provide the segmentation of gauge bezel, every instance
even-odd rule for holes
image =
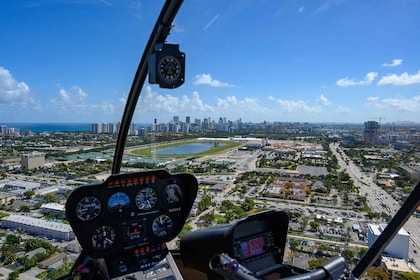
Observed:
[[[97,228],[96,228],[92,234],[91,238],[92,242],[92,246],[97,250],[102,251],[110,249],[115,243],[117,239],[117,235],[116,231],[112,226],[108,225],[102,225]],[[98,244],[99,240],[98,240],[94,237],[101,237],[102,234],[102,244]],[[104,240],[108,240],[108,243],[105,243]],[[108,234],[105,236],[104,233]],[[98,245],[102,245],[103,246],[98,246]],[[108,235],[109,233],[110,235],[109,237]]]
[[[171,234],[173,230],[173,223],[174,223],[172,219],[169,215],[163,214],[154,218],[152,224],[152,231],[155,236],[160,237],[165,237]],[[158,222],[162,220],[163,219],[164,219],[165,223],[169,223],[164,225],[162,224],[158,224]],[[163,230],[162,226],[165,226],[165,230],[167,230],[163,233],[162,234]]]
[[[102,205],[99,199],[95,196],[86,196],[81,199],[78,202],[76,206],[76,215],[79,220],[86,222],[92,221],[98,217],[101,214],[102,210]],[[80,214],[81,208],[82,206],[87,205],[84,203],[93,203],[94,200],[95,206],[99,206],[99,208],[88,206],[88,208],[92,208],[96,211],[91,212],[94,214],[92,217]],[[88,200],[88,202],[83,202],[84,200]]]
[[[154,208],[157,204],[159,199],[158,200],[158,195],[155,189],[154,189],[150,187],[144,187],[146,188],[141,188],[136,194],[135,199],[135,203],[138,209],[142,211],[148,211]],[[155,201],[148,207],[141,207],[140,208],[138,199],[139,199],[141,193],[145,192],[145,191],[149,192],[150,190],[152,193],[152,197]],[[150,199],[147,199],[147,201],[150,201]]]
[[[165,186],[164,190],[163,199],[164,197],[164,202],[169,205],[172,206],[176,205],[182,201],[184,194],[181,188],[177,183],[173,182],[172,182]]]

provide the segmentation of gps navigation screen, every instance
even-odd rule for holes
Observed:
[[[248,258],[256,256],[262,254],[266,252],[265,247],[265,240],[263,236],[262,236],[255,238],[241,242],[241,244],[242,254],[243,258]]]

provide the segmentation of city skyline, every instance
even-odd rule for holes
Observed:
[[[420,53],[420,39],[415,35],[420,25],[420,3],[410,2],[381,1],[374,6],[350,1],[333,0],[313,2],[308,0],[299,2],[255,1],[205,1],[183,4],[176,18],[168,42],[180,43],[180,50],[186,53],[186,83],[178,89],[166,90],[145,83],[133,121],[137,123],[151,123],[156,116],[162,120],[170,120],[174,114],[187,115],[216,120],[221,116],[234,120],[241,119],[245,122],[264,122],[356,123],[383,118],[383,123],[404,122],[419,122],[420,102]],[[3,122],[74,123],[114,122],[120,120],[129,89],[140,57],[163,1],[58,1],[41,0],[32,2],[0,2],[0,15],[2,21],[0,53],[5,54],[0,62],[0,118]]]

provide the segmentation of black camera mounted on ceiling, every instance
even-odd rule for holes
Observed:
[[[185,53],[179,52],[179,44],[162,43],[156,44],[155,51],[148,58],[149,83],[154,84],[158,84],[162,88],[176,88],[180,86],[184,83],[185,77]]]

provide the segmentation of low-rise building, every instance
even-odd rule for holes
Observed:
[[[385,267],[388,271],[390,274],[390,280],[401,280],[401,275],[400,277],[399,272],[411,272],[411,269],[409,268],[406,260],[402,259],[395,258],[383,256],[381,259],[381,266]]]
[[[34,153],[23,155],[21,158],[21,167],[23,172],[26,172],[32,169],[34,169],[40,167],[44,167],[45,163],[45,154],[36,152],[32,152]]]
[[[61,204],[55,203],[49,203],[41,205],[40,209],[42,214],[53,214],[59,217],[65,217],[65,206]]]
[[[30,182],[18,180],[9,180],[8,179],[0,181],[0,187],[4,187],[4,189],[12,193],[20,195],[23,195],[24,192],[32,190],[35,190],[41,187],[41,183],[35,182]]]
[[[11,215],[1,219],[1,224],[2,228],[14,230],[18,229],[22,229],[28,234],[35,236],[39,236],[44,237],[51,239],[55,239],[59,241],[67,241],[74,240],[75,236],[71,226],[67,224],[44,220],[22,215]]]
[[[409,256],[409,243],[410,237],[407,231],[402,227],[385,249],[384,254],[395,258],[399,258],[404,259],[408,262]],[[368,224],[368,244],[369,248],[370,248],[385,228],[387,224]]]
[[[271,197],[277,197],[283,199],[296,200],[300,201],[304,201],[306,197],[306,193],[308,189],[308,180],[303,178],[276,177],[273,182],[266,189],[264,195]]]

